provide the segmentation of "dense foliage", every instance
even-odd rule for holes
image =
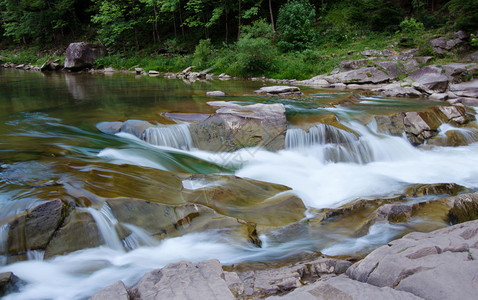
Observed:
[[[70,42],[78,40],[103,43],[114,56],[109,59],[112,64],[122,62],[129,65],[146,57],[158,57],[158,62],[149,65],[161,65],[170,70],[190,62],[201,68],[214,68],[240,75],[252,76],[278,70],[285,76],[292,76],[298,66],[314,72],[307,62],[314,50],[323,47],[339,47],[347,42],[351,43],[366,37],[400,34],[409,37],[413,43],[426,30],[441,28],[448,30],[462,29],[474,34],[478,29],[478,0],[315,0],[221,0],[217,1],[207,0],[0,0],[0,48],[63,49]],[[166,58],[170,58],[173,63],[165,65]],[[330,64],[321,60],[316,64]],[[108,59],[104,59],[101,63],[106,64]]]

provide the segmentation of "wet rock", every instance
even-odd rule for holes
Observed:
[[[478,290],[475,284],[478,264],[474,257],[478,249],[478,221],[469,222],[438,230],[430,233],[410,233],[400,239],[391,242],[377,249],[371,253],[363,260],[351,266],[346,273],[350,278],[380,287],[392,287],[396,290],[405,291],[427,299],[474,299]]]
[[[3,272],[5,273],[0,273],[0,297],[6,296],[7,294],[12,293],[19,291],[20,286],[23,284],[23,281],[11,272]]]
[[[289,188],[284,186],[231,176],[210,175],[206,176],[202,175],[193,175],[191,185],[199,184],[199,188],[188,190],[184,190],[184,199],[191,203],[197,203],[210,207],[220,214],[247,221],[258,225],[278,227],[287,225],[298,221],[302,219],[306,210],[302,200],[290,192]],[[241,194],[241,198],[236,196]]]
[[[430,99],[442,101],[446,101],[449,97],[450,96],[446,93],[434,93],[436,94],[431,94],[429,97]]]
[[[67,213],[67,208],[60,199],[56,199],[42,203],[30,209],[24,214],[19,216],[13,221],[9,223],[7,250],[7,254],[17,254],[26,252],[28,250],[44,250],[47,246],[54,233],[63,221],[64,218]]]
[[[403,118],[404,120],[404,115],[405,114],[401,113],[400,114],[390,115],[375,116],[374,118],[376,122],[378,130],[378,132],[387,133],[396,136],[400,136],[403,134],[404,130],[404,125]]]
[[[50,58],[40,67],[40,71],[42,72],[49,71],[56,71],[60,70],[62,66],[59,64],[59,60],[54,58]]]
[[[225,279],[225,275],[221,265],[216,259],[197,263],[185,262],[185,261],[168,265],[160,270],[154,270],[144,276],[138,284],[131,288],[130,292],[133,299],[170,299],[174,300],[193,299],[235,299],[233,293],[231,292]]]
[[[467,97],[478,98],[478,79],[474,79],[474,80],[457,84],[453,84],[450,86],[450,90],[458,96],[461,97]]]
[[[96,59],[106,55],[107,52],[105,47],[100,44],[90,44],[82,42],[76,43],[71,43],[66,50],[65,61],[64,68],[73,71],[79,71],[83,69],[90,68],[92,67],[94,62]]]
[[[292,86],[267,86],[265,87],[259,88],[261,89],[254,91],[259,94],[276,95],[302,95],[302,93],[298,87]]]
[[[97,129],[102,132],[108,134],[115,134],[119,132],[120,132],[122,125],[123,127],[123,122],[101,122],[96,125],[96,127]]]
[[[119,281],[115,283],[114,284],[104,288],[98,292],[93,295],[89,300],[130,300],[130,298],[127,290],[123,282]]]
[[[304,300],[357,300],[380,299],[413,300],[419,300],[424,298],[418,297],[411,293],[402,291],[398,291],[389,287],[380,287],[350,279],[346,276],[342,275],[343,276],[334,277],[324,280],[299,288],[284,296],[276,296],[265,298],[272,300],[295,300],[299,299]]]
[[[159,76],[160,74],[161,73],[155,70],[150,70],[149,72],[148,70],[148,75],[151,76]]]
[[[428,195],[445,195],[443,194],[452,195],[456,195],[461,192],[466,190],[466,187],[453,183],[440,183],[436,184],[423,184],[415,185],[409,188],[405,192],[405,194],[410,195],[416,197],[420,197]]]
[[[216,114],[209,117],[205,120],[191,125],[190,130],[194,140],[199,149],[218,152],[228,152],[237,150],[246,147],[262,147],[270,151],[277,151],[284,148],[285,142],[286,122],[285,109],[282,104],[258,104],[243,106],[222,101],[208,102],[210,106],[218,107]]]
[[[448,102],[454,105],[457,104],[462,104],[466,106],[478,106],[478,98],[460,97],[459,98],[453,99]]]
[[[426,66],[411,73],[405,81],[410,82],[415,88],[425,92],[429,94],[446,92],[450,82],[451,78],[445,74],[442,69],[434,66]]]
[[[407,137],[412,144],[417,145],[422,144],[426,140],[438,134],[438,128],[442,123],[434,113],[424,112],[406,112],[404,118],[404,127]]]
[[[445,123],[449,123],[457,125],[462,125],[474,120],[475,120],[474,115],[467,113],[465,108],[460,106],[437,106],[433,110],[441,120]]]
[[[224,92],[220,91],[210,91],[206,93],[206,96],[217,97],[222,97],[226,95]]]
[[[374,67],[367,67],[359,69],[343,72],[333,75],[324,77],[325,80],[332,84],[335,83],[348,83],[363,84],[372,83],[374,84],[386,82],[390,80],[390,76],[389,76],[382,71]]]
[[[411,205],[401,204],[385,204],[375,211],[375,215],[376,214],[374,223],[380,220],[387,220],[393,223],[404,222],[408,220],[412,215],[412,211],[413,209]]]
[[[147,128],[154,126],[150,123],[146,121],[136,120],[126,120],[122,125],[119,132],[123,132],[131,134],[139,138],[142,138],[143,134]]]
[[[177,121],[194,122],[198,122],[206,120],[210,115],[206,114],[183,113],[182,113],[165,113],[164,116],[169,119],[172,120]]]
[[[58,255],[63,255],[75,251],[87,248],[93,248],[102,245],[104,242],[98,230],[97,225],[90,213],[85,210],[75,210],[67,217],[60,229],[56,231],[46,249],[45,255],[45,259]]]
[[[465,194],[450,198],[446,200],[453,205],[448,214],[448,218],[452,224],[455,224],[478,219],[478,193],[471,194]]]

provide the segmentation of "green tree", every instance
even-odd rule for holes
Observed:
[[[277,45],[284,51],[297,50],[302,50],[308,47],[313,39],[313,32],[312,27],[316,17],[315,9],[308,0],[294,0],[289,1],[280,8],[277,21],[277,29],[280,34],[280,40]]]
[[[474,31],[478,29],[478,0],[452,0],[448,2],[447,7],[451,15],[450,22],[458,29],[462,29],[470,32]]]

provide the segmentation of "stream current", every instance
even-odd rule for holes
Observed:
[[[126,237],[120,237],[114,227],[120,223],[105,198],[127,197],[147,200],[158,195],[147,189],[149,178],[141,173],[159,169],[167,172],[191,174],[232,174],[239,177],[288,186],[302,200],[307,209],[300,224],[311,222],[324,209],[335,209],[359,199],[371,200],[397,197],[414,184],[456,183],[471,192],[478,190],[478,145],[474,128],[458,128],[472,141],[469,145],[456,147],[413,147],[405,136],[393,136],[379,131],[373,115],[422,110],[438,104],[424,99],[393,99],[357,96],[358,100],[349,105],[333,104],[351,93],[305,89],[305,96],[287,99],[256,96],[252,92],[264,84],[260,82],[237,81],[187,82],[127,75],[45,74],[0,69],[0,243],[1,252],[5,253],[8,242],[9,222],[26,210],[43,201],[65,197],[76,200],[78,208],[92,216],[104,241],[103,245],[45,259],[43,250],[29,250],[22,259],[15,259],[2,254],[0,272],[12,271],[26,283],[19,292],[8,295],[4,299],[86,299],[100,289],[121,279],[128,285],[136,282],[148,271],[181,260],[198,261],[215,258],[225,265],[246,262],[264,262],[281,260],[307,253],[321,253],[327,255],[360,256],[412,230],[433,230],[447,225],[444,220],[418,217],[402,223],[378,222],[361,234],[356,234],[351,223],[308,228],[307,234],[291,225],[258,233],[263,247],[243,243],[215,228],[157,240],[145,229],[132,224],[122,223],[131,233]],[[196,148],[185,123],[174,124],[164,113],[214,113],[205,102],[216,100],[204,96],[209,90],[222,90],[229,96],[219,99],[243,105],[258,103],[283,103],[287,112],[288,126],[285,149],[273,153],[260,148],[247,148],[232,152],[207,152]],[[96,129],[96,124],[105,121],[125,121],[129,119],[144,120],[161,125],[146,132],[146,142],[128,134],[106,135]],[[335,115],[343,127],[352,129],[353,133],[330,125],[319,124],[303,130],[304,125],[331,114]],[[182,182],[183,188],[192,191],[205,188],[212,183],[188,178]],[[444,196],[410,197],[409,202],[434,201]],[[441,135],[454,128],[445,123],[439,130]],[[108,185],[94,176],[112,177]],[[115,177],[133,181],[137,187],[120,180],[115,184]]]

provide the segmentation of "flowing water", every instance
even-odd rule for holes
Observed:
[[[5,254],[8,246],[9,222],[44,200],[73,198],[80,212],[91,216],[104,243],[101,247],[84,249],[47,259],[43,250],[31,250],[22,257],[1,256],[0,272],[12,271],[26,283],[19,292],[8,295],[4,299],[85,299],[103,287],[119,280],[131,285],[149,270],[182,260],[196,261],[217,258],[224,264],[252,261],[268,261],[285,259],[306,253],[321,253],[329,255],[360,255],[412,230],[430,230],[447,225],[443,220],[416,217],[405,223],[376,222],[359,235],[353,223],[315,222],[322,209],[332,209],[359,199],[371,200],[397,197],[413,184],[456,183],[474,192],[478,187],[478,142],[466,146],[418,148],[411,146],[405,137],[380,133],[372,115],[404,111],[418,111],[437,104],[421,100],[353,96],[358,99],[349,105],[337,104],[351,95],[342,92],[305,90],[306,97],[283,99],[254,96],[253,91],[263,83],[239,81],[187,82],[116,74],[112,76],[59,74],[45,74],[0,69],[0,251]],[[302,221],[259,231],[262,247],[258,247],[237,238],[229,231],[220,228],[180,233],[159,240],[152,237],[146,219],[144,227],[121,221],[105,199],[135,199],[147,201],[164,196],[164,205],[178,205],[166,194],[175,189],[190,193],[236,183],[232,177],[213,177],[209,174],[228,174],[290,187],[306,206]],[[209,90],[224,90],[229,96],[221,99],[241,104],[262,103],[284,103],[287,111],[288,127],[285,149],[274,153],[258,148],[247,148],[231,153],[213,153],[197,149],[186,123],[177,124],[165,117],[165,113],[214,113],[206,102],[214,100],[204,95]],[[96,124],[105,121],[125,121],[130,119],[145,120],[157,125],[147,130],[141,139],[128,134],[106,135],[96,130]],[[476,140],[476,129],[458,128],[445,124],[440,127],[439,137],[451,130],[458,130],[465,139]],[[339,120],[326,125],[317,123],[331,114]],[[416,202],[439,199],[442,195],[409,199]],[[247,208],[223,207],[224,211],[247,212]],[[179,186],[172,186],[173,179],[180,182]],[[118,227],[123,228],[124,234],[118,234]]]

